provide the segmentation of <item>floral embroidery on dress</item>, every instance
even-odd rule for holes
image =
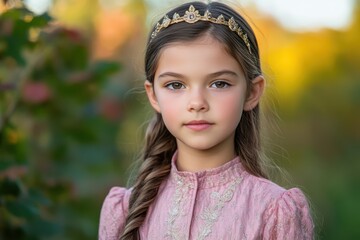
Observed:
[[[184,180],[179,176],[176,176],[176,186],[175,193],[172,200],[169,211],[168,210],[167,228],[167,232],[165,233],[165,237],[172,239],[177,240],[185,239],[185,236],[182,236],[181,233],[180,228],[175,226],[174,224],[179,215],[182,208],[181,207],[185,201],[188,196],[188,191],[193,188],[193,184],[188,182],[184,184]]]
[[[216,201],[215,205],[205,208],[203,213],[199,216],[205,221],[203,228],[199,231],[199,234],[197,238],[198,240],[202,240],[206,238],[211,232],[214,224],[218,219],[219,216],[221,215],[222,211],[221,211],[225,205],[227,203],[231,200],[234,194],[237,185],[241,182],[241,178],[236,178],[238,179],[233,180],[233,182],[229,184],[228,188],[221,194],[219,192],[215,192],[215,191],[211,193],[210,197],[216,200]]]

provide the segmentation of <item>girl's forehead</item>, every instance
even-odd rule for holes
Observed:
[[[215,39],[209,36],[205,36],[191,41],[181,42],[174,42],[162,48],[158,61],[156,71],[157,73],[165,71],[188,72],[198,74],[206,74],[212,71],[220,71],[225,69],[235,71],[242,73],[241,67],[237,60],[232,56],[229,53],[224,45]]]
[[[165,46],[165,48],[174,46],[179,47],[184,47],[192,45],[198,45],[205,46],[223,48],[225,51],[226,47],[225,44],[222,43],[215,38],[208,34],[204,35],[189,41],[177,41],[170,43]]]
[[[190,41],[178,41],[167,44],[162,48],[159,54],[159,61],[164,56],[168,57],[171,56],[180,58],[183,56],[189,55],[187,59],[190,61],[192,58],[199,57],[198,55],[210,56],[215,54],[216,55],[221,55],[226,56],[232,58],[236,60],[233,56],[229,54],[229,52],[224,44],[220,42],[216,39],[210,36],[206,35],[201,37],[200,37]]]

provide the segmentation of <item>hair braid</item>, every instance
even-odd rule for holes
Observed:
[[[149,124],[146,134],[146,141],[144,151],[142,157],[143,161],[139,170],[138,176],[131,193],[129,204],[129,212],[126,221],[123,233],[119,240],[130,240],[139,239],[139,229],[145,219],[148,209],[156,197],[160,186],[163,181],[169,174],[171,167],[171,158],[176,149],[176,143],[174,138],[167,130],[161,118],[161,114],[158,114]]]

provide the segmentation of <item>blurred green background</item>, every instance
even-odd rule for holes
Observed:
[[[126,185],[136,156],[141,146],[144,124],[152,112],[141,89],[144,79],[142,61],[149,23],[154,23],[154,9],[160,6],[155,1],[135,0],[131,1],[63,0],[54,0],[46,11],[33,13],[20,0],[0,2],[0,239],[96,239],[101,203],[112,185]],[[360,36],[360,1],[355,1],[350,23],[339,29],[321,28],[311,31],[292,31],[284,27],[272,17],[261,12],[253,4],[247,4],[244,10],[250,18],[257,32],[261,48],[264,73],[268,81],[267,93],[263,100],[264,140],[266,154],[278,165],[289,173],[283,178],[274,175],[274,181],[286,187],[300,187],[308,197],[313,211],[317,239],[360,239]],[[163,1],[170,5],[177,1]],[[158,15],[167,10],[166,6]]]

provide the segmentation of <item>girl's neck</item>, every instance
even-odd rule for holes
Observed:
[[[230,161],[236,157],[234,147],[225,148],[223,147],[215,147],[211,149],[204,150],[200,150],[188,148],[184,146],[178,145],[178,154],[176,163],[178,171],[197,172],[202,171],[218,167]]]

